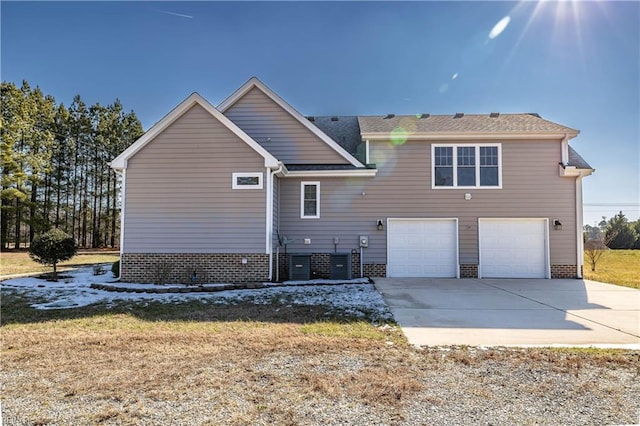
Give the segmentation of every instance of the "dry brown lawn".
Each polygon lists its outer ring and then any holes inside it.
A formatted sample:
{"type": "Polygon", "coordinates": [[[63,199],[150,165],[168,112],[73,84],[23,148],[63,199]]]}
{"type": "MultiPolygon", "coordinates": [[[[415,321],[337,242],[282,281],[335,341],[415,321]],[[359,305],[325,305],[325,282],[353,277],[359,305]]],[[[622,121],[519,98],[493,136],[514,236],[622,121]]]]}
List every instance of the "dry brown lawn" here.
{"type": "MultiPolygon", "coordinates": [[[[27,250],[12,250],[0,252],[0,277],[8,275],[31,273],[42,273],[50,271],[51,268],[38,263],[32,260],[27,250]]],[[[119,254],[118,250],[103,250],[94,249],[90,250],[80,250],[77,255],[68,261],[60,263],[58,266],[61,270],[75,266],[102,263],[111,263],[119,260],[119,254]]]]}
{"type": "Polygon", "coordinates": [[[110,311],[103,307],[33,313],[19,296],[3,295],[3,310],[7,309],[2,328],[2,364],[0,368],[4,424],[346,424],[428,424],[492,422],[496,424],[591,424],[632,422],[640,407],[640,360],[636,351],[583,351],[540,349],[521,350],[458,348],[416,349],[408,346],[398,329],[392,326],[377,327],[363,321],[317,320],[321,308],[297,308],[285,315],[267,314],[268,307],[239,306],[221,307],[190,304],[169,307],[126,304],[110,311]],[[260,320],[260,311],[270,320],[260,320]]]}
{"type": "Polygon", "coordinates": [[[591,280],[620,285],[640,289],[640,250],[607,250],[598,262],[596,266],[596,271],[591,271],[591,267],[585,255],[584,277],[591,280]]]}

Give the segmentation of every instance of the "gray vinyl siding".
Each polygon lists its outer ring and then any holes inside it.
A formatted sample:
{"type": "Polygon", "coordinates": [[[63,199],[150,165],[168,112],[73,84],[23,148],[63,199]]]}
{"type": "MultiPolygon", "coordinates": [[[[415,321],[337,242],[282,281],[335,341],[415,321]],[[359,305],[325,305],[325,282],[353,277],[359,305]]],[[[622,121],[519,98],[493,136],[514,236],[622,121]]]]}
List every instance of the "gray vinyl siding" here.
{"type": "Polygon", "coordinates": [[[347,160],[340,155],[261,91],[254,87],[225,112],[226,116],[279,160],[287,164],[349,164],[347,160]]]}
{"type": "Polygon", "coordinates": [[[562,231],[549,230],[551,264],[576,264],[575,179],[559,177],[560,141],[502,141],[502,189],[431,189],[431,143],[422,141],[411,141],[397,147],[385,142],[370,142],[371,162],[377,164],[379,171],[375,178],[342,178],[308,179],[321,181],[321,219],[299,219],[300,179],[281,179],[281,233],[291,239],[297,240],[288,247],[288,252],[333,252],[333,237],[340,237],[339,251],[349,251],[358,247],[358,234],[370,236],[370,246],[364,251],[364,263],[386,263],[386,218],[459,218],[460,264],[478,264],[478,218],[550,218],[558,218],[563,224],[562,231]],[[378,219],[385,221],[385,229],[379,232],[375,226],[378,219]],[[302,245],[303,238],[311,238],[311,245],[302,245]],[[471,193],[473,198],[468,201],[464,199],[464,193],[471,193]]]}
{"type": "Polygon", "coordinates": [[[273,232],[272,239],[274,247],[278,244],[279,217],[279,209],[280,205],[279,198],[280,183],[280,179],[274,176],[273,187],[273,232]]]}
{"type": "Polygon", "coordinates": [[[265,200],[266,176],[263,158],[200,106],[196,105],[179,118],[129,160],[126,172],[124,251],[130,253],[265,253],[265,200]],[[263,174],[263,189],[232,189],[232,172],[257,172],[263,174]]]}

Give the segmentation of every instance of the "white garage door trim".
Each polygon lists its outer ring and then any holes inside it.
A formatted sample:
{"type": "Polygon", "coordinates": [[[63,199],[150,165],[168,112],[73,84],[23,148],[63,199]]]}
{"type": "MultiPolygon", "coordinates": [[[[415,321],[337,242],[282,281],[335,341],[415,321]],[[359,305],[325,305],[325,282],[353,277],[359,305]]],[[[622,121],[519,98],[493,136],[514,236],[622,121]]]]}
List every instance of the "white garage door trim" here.
{"type": "MultiPolygon", "coordinates": [[[[454,228],[454,234],[451,240],[452,245],[449,251],[453,251],[452,258],[453,263],[449,272],[442,278],[459,278],[459,237],[458,218],[387,218],[387,273],[389,277],[399,277],[401,276],[393,273],[392,254],[392,241],[391,234],[394,222],[438,222],[453,224],[454,228]]],[[[431,277],[440,277],[439,274],[435,274],[431,277]]]]}
{"type": "Polygon", "coordinates": [[[549,218],[478,218],[478,255],[479,253],[478,277],[481,278],[485,277],[483,261],[483,223],[497,223],[538,222],[543,225],[544,233],[543,237],[544,239],[542,246],[544,251],[543,256],[544,263],[543,270],[540,274],[535,274],[538,276],[523,276],[527,274],[524,272],[516,274],[521,276],[498,276],[495,278],[545,278],[549,279],[551,276],[550,270],[549,229],[549,218]]]}

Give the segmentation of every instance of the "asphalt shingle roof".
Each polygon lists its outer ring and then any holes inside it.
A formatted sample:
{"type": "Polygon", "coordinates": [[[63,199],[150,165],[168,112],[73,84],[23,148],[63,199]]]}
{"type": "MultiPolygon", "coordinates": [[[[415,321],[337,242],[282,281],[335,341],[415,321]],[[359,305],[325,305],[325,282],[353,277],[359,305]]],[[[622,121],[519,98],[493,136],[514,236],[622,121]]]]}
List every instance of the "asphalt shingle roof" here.
{"type": "MultiPolygon", "coordinates": [[[[361,137],[361,132],[390,132],[397,127],[401,127],[410,132],[489,132],[506,133],[511,132],[518,133],[522,132],[561,133],[578,133],[577,130],[542,119],[536,114],[501,114],[495,118],[488,115],[465,115],[457,119],[452,115],[440,115],[423,118],[416,116],[396,116],[390,119],[383,116],[322,116],[308,117],[309,121],[316,126],[351,154],[364,163],[364,147],[361,137]]],[[[339,170],[355,168],[350,165],[286,165],[291,170],[339,170]]],[[[592,169],[592,167],[569,145],[569,165],[582,169],[592,169]]]]}
{"type": "Polygon", "coordinates": [[[362,162],[365,162],[364,155],[365,157],[357,116],[317,116],[313,117],[308,117],[309,121],[321,130],[348,152],[362,162]]]}
{"type": "Polygon", "coordinates": [[[577,130],[543,119],[536,114],[500,114],[494,117],[487,114],[482,115],[476,114],[463,115],[459,118],[455,115],[430,115],[424,118],[420,115],[402,115],[389,118],[385,116],[358,116],[358,122],[363,133],[386,133],[400,127],[411,133],[448,132],[489,132],[506,133],[510,132],[519,133],[531,132],[538,133],[578,133],[577,130]]]}
{"type": "Polygon", "coordinates": [[[568,165],[573,166],[579,169],[593,169],[570,145],[568,148],[568,165]]]}

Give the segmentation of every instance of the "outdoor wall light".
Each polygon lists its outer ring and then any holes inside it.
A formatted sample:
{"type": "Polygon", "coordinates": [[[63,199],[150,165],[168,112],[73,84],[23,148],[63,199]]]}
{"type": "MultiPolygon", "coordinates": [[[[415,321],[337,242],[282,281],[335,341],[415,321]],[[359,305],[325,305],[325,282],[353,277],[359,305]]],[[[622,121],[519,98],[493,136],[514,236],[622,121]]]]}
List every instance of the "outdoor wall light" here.
{"type": "Polygon", "coordinates": [[[558,220],[560,219],[554,219],[553,221],[553,225],[555,230],[562,230],[562,223],[558,220]]]}
{"type": "Polygon", "coordinates": [[[378,220],[377,223],[377,228],[380,232],[381,231],[384,229],[384,225],[382,220],[378,220]]]}

